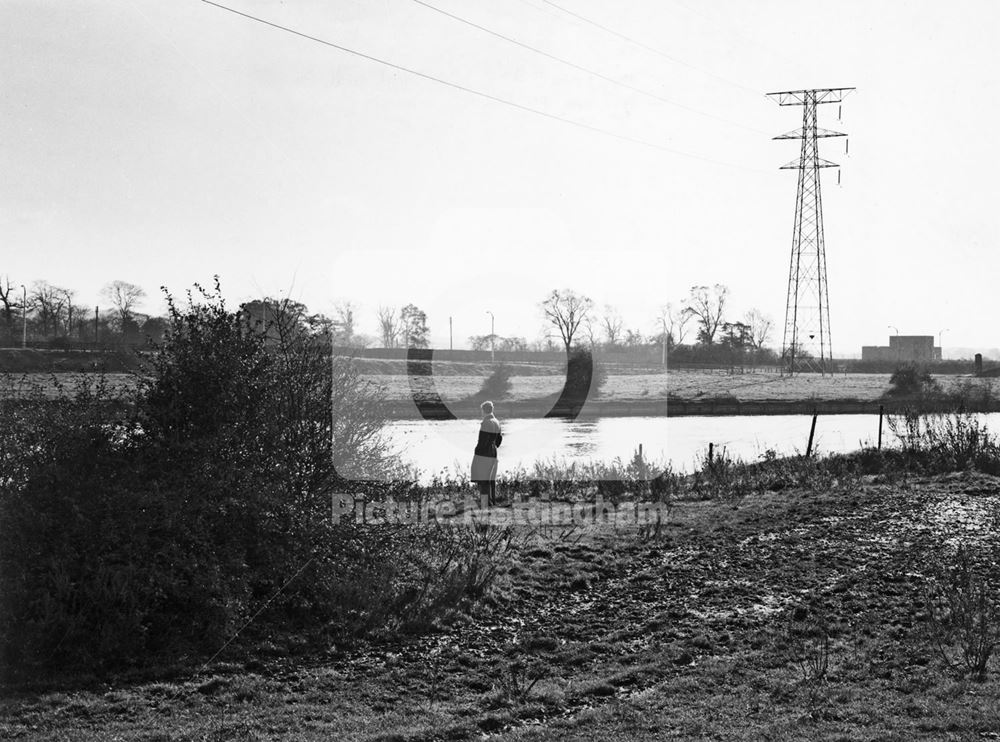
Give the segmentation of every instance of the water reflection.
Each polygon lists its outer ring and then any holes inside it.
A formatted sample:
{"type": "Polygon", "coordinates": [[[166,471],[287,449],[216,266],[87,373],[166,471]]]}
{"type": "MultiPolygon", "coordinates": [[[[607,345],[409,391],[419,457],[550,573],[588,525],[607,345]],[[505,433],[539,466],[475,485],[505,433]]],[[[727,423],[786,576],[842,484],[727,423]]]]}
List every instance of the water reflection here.
{"type": "MultiPolygon", "coordinates": [[[[769,450],[781,455],[791,455],[805,451],[811,422],[810,415],[782,416],[690,417],[631,417],[568,421],[560,419],[503,419],[504,440],[499,457],[500,474],[518,468],[532,469],[534,462],[558,460],[571,462],[630,460],[641,443],[646,461],[673,466],[675,470],[692,471],[704,455],[710,441],[736,459],[757,460],[769,450]]],[[[478,429],[478,420],[431,421],[402,421],[391,424],[388,430],[390,438],[407,459],[423,471],[425,480],[435,473],[465,473],[470,463],[478,429]]],[[[818,418],[814,447],[821,453],[847,452],[873,444],[877,437],[878,415],[829,415],[818,418]]],[[[1000,428],[1000,414],[984,415],[992,429],[1000,428]]],[[[885,431],[886,446],[894,443],[891,432],[885,431]]]]}
{"type": "Polygon", "coordinates": [[[577,421],[559,420],[565,432],[565,446],[568,456],[585,456],[589,458],[596,458],[600,449],[596,438],[598,426],[596,421],[577,421]]]}

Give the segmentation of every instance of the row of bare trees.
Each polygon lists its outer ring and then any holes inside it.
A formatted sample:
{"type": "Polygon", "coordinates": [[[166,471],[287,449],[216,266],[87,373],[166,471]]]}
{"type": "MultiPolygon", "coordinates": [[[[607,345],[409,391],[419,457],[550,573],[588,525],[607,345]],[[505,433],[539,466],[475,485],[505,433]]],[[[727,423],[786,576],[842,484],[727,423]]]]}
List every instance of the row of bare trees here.
{"type": "Polygon", "coordinates": [[[389,348],[402,347],[425,348],[429,346],[429,330],[426,313],[411,302],[400,309],[390,306],[379,306],[377,310],[377,319],[383,347],[389,348]]]}
{"type": "Polygon", "coordinates": [[[90,307],[75,302],[76,291],[41,280],[32,281],[30,285],[17,283],[8,275],[0,276],[0,344],[11,345],[25,339],[50,341],[60,339],[84,341],[94,341],[99,337],[139,335],[141,321],[143,325],[155,320],[148,329],[162,331],[163,319],[148,317],[137,312],[147,294],[140,286],[121,280],[115,280],[103,287],[101,294],[112,306],[102,314],[98,309],[96,317],[90,314],[90,307]]]}
{"type": "Polygon", "coordinates": [[[751,309],[736,320],[727,320],[728,288],[720,283],[713,286],[694,285],[685,299],[677,304],[670,302],[663,305],[656,320],[656,330],[647,335],[638,328],[627,328],[618,310],[608,304],[601,313],[590,298],[568,289],[554,290],[541,304],[541,312],[546,322],[555,332],[567,350],[576,342],[612,350],[632,349],[646,345],[663,344],[668,350],[684,345],[689,333],[694,332],[695,345],[708,347],[719,346],[728,349],[761,351],[769,341],[773,328],[773,320],[757,309],[751,309]]]}
{"type": "MultiPolygon", "coordinates": [[[[76,291],[41,280],[22,285],[8,276],[0,276],[0,345],[18,345],[25,338],[33,342],[67,341],[88,343],[121,340],[138,342],[149,336],[158,341],[167,321],[162,317],[152,317],[140,312],[147,294],[141,286],[121,280],[112,281],[101,289],[101,295],[111,306],[95,310],[76,301],[76,291]]],[[[313,333],[329,335],[334,345],[361,347],[375,344],[377,339],[360,333],[357,326],[358,306],[350,301],[337,302],[331,316],[310,312],[305,305],[286,299],[266,298],[245,303],[245,315],[267,323],[279,306],[296,315],[313,333]]],[[[412,303],[400,308],[379,306],[377,314],[382,343],[386,347],[428,347],[429,331],[425,312],[412,303]]]]}
{"type": "Polygon", "coordinates": [[[719,343],[740,348],[760,350],[770,341],[773,328],[773,320],[756,308],[746,311],[739,320],[726,321],[726,311],[730,292],[725,285],[717,284],[711,287],[702,285],[692,287],[688,296],[680,304],[668,303],[661,308],[660,321],[665,334],[668,348],[684,344],[693,320],[696,343],[709,346],[719,343]]]}

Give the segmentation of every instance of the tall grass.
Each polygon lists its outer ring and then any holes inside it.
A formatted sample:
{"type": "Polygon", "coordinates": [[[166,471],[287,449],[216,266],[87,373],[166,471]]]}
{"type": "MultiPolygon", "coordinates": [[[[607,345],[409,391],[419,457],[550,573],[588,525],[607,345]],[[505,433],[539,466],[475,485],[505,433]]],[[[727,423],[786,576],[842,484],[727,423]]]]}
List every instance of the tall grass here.
{"type": "Polygon", "coordinates": [[[915,410],[908,410],[902,414],[890,416],[888,422],[890,431],[899,439],[903,452],[907,455],[912,466],[924,471],[935,472],[975,469],[990,473],[1000,473],[1000,448],[995,437],[989,430],[981,415],[960,410],[948,413],[921,413],[915,410]]]}
{"type": "Polygon", "coordinates": [[[989,577],[991,570],[995,569],[998,554],[971,552],[968,547],[960,546],[950,560],[934,566],[927,593],[927,607],[930,620],[928,628],[930,640],[947,667],[958,676],[970,675],[975,681],[985,681],[990,660],[1000,643],[1000,596],[995,579],[989,577]]]}

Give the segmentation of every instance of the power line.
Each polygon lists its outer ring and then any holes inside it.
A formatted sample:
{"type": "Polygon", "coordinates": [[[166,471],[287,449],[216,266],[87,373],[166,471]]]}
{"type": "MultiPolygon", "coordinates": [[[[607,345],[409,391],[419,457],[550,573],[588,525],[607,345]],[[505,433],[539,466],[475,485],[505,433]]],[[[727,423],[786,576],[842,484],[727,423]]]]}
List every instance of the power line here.
{"type": "Polygon", "coordinates": [[[238,10],[210,0],[202,0],[202,2],[253,21],[379,64],[470,94],[526,112],[531,113],[593,132],[672,154],[728,167],[756,172],[761,172],[754,168],[721,161],[682,151],[673,149],[648,141],[617,133],[592,125],[518,103],[425,73],[340,45],[238,10]]]}
{"type": "Polygon", "coordinates": [[[666,104],[680,108],[704,117],[751,131],[760,134],[768,133],[749,126],[682,104],[659,95],[608,76],[503,34],[447,11],[422,0],[411,0],[415,3],[447,17],[500,39],[597,78],[604,81],[651,98],[666,104]]]}
{"type": "Polygon", "coordinates": [[[625,34],[575,12],[551,0],[539,0],[542,2],[566,14],[616,37],[677,64],[697,71],[755,95],[759,95],[759,91],[754,90],[742,84],[680,59],[625,34]]]}

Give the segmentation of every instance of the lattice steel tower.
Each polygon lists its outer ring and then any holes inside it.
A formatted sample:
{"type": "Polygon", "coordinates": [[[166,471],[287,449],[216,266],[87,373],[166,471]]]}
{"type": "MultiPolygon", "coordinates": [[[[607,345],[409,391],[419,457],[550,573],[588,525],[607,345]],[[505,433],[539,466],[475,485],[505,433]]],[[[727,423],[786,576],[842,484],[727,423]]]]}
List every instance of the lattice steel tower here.
{"type": "Polygon", "coordinates": [[[818,139],[847,136],[843,133],[818,128],[817,123],[817,108],[818,104],[839,103],[855,88],[831,88],[780,92],[767,95],[783,106],[803,106],[802,128],[779,136],[773,139],[802,139],[799,159],[785,165],[780,169],[795,169],[799,171],[787,294],[785,326],[782,347],[782,360],[790,371],[812,368],[824,372],[832,369],[832,357],[820,173],[821,168],[840,166],[818,156],[818,139]]]}

